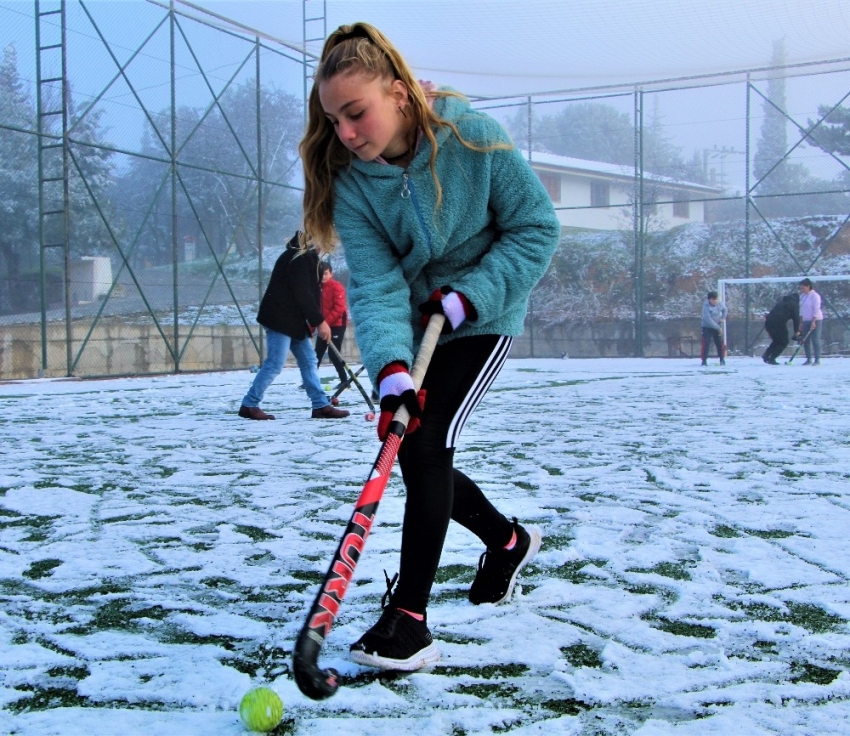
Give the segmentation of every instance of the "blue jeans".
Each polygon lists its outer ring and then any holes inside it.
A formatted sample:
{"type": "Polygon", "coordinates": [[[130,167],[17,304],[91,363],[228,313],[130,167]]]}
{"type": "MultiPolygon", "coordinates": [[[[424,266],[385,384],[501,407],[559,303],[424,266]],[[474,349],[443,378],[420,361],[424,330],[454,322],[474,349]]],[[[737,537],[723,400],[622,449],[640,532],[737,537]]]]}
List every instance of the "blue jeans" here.
{"type": "Polygon", "coordinates": [[[318,373],[316,356],[311,337],[296,340],[284,334],[265,327],[267,355],[242,403],[245,407],[258,407],[267,389],[284,368],[286,356],[290,349],[295,357],[300,370],[304,387],[311,401],[312,409],[318,409],[328,405],[329,401],[321,385],[318,373]]]}
{"type": "Polygon", "coordinates": [[[809,333],[812,323],[811,321],[803,321],[801,331],[803,336],[809,335],[803,345],[807,361],[812,361],[812,350],[814,354],[814,362],[819,362],[821,353],[820,340],[820,333],[821,321],[817,322],[813,330],[809,333]]]}

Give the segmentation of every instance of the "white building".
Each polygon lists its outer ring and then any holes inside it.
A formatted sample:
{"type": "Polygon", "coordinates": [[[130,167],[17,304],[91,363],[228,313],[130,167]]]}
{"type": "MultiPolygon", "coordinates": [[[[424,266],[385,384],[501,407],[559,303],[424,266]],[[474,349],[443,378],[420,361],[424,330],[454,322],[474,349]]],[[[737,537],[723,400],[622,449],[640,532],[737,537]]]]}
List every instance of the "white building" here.
{"type": "MultiPolygon", "coordinates": [[[[546,188],[553,202],[562,227],[598,230],[631,229],[633,215],[633,204],[635,200],[635,171],[633,167],[566,157],[554,154],[534,151],[531,155],[531,165],[546,188]]],[[[644,172],[643,183],[644,215],[652,220],[651,228],[667,229],[684,224],[705,221],[705,200],[719,197],[722,191],[715,187],[655,175],[644,172]]],[[[523,150],[523,154],[528,160],[528,152],[523,150]]]]}

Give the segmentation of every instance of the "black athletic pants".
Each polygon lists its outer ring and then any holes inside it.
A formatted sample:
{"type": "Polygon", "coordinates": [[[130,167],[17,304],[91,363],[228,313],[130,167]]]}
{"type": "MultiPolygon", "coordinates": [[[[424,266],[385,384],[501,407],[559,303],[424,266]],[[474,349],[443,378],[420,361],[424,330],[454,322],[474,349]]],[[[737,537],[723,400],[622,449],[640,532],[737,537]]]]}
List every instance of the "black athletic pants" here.
{"type": "Polygon", "coordinates": [[[724,359],[721,336],[719,330],[709,327],[701,327],[702,334],[701,345],[701,358],[702,362],[707,361],[710,344],[713,340],[718,356],[721,361],[724,359]]]}
{"type": "MultiPolygon", "coordinates": [[[[346,325],[331,327],[332,343],[341,353],[344,335],[346,330],[346,325]]],[[[346,381],[348,377],[345,371],[343,364],[333,351],[329,351],[328,357],[336,370],[341,382],[346,381]]],[[[315,350],[317,358],[317,368],[321,365],[322,360],[328,347],[328,343],[318,336],[316,340],[315,350]]]]}
{"type": "Polygon", "coordinates": [[[392,597],[393,605],[416,612],[425,612],[436,574],[449,522],[454,520],[473,533],[489,548],[500,548],[509,542],[513,532],[511,522],[493,507],[476,484],[453,466],[454,447],[466,420],[484,396],[503,365],[512,344],[512,338],[495,335],[458,338],[436,348],[423,383],[427,395],[420,429],[405,437],[398,454],[407,494],[403,523],[398,587],[392,597]]]}

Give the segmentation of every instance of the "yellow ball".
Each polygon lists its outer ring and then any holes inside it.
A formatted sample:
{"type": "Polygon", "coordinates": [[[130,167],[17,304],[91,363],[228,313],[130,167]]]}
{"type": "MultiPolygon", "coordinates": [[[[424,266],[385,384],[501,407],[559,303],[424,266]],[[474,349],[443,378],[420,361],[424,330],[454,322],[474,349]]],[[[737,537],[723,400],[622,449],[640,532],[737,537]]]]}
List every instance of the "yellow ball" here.
{"type": "Polygon", "coordinates": [[[257,687],[245,694],[240,703],[239,708],[240,717],[247,730],[259,732],[268,732],[275,728],[282,720],[284,708],[280,698],[272,689],[265,687],[257,687]]]}

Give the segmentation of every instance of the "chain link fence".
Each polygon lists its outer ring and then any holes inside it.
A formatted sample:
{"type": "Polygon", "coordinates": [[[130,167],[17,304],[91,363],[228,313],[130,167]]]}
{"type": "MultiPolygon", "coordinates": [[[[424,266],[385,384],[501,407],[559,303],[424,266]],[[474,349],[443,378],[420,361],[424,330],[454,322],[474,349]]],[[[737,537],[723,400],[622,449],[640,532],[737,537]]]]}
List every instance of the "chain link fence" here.
{"type": "MultiPolygon", "coordinates": [[[[240,368],[262,361],[262,333],[253,318],[271,265],[299,224],[302,176],[297,150],[304,123],[305,56],[295,48],[181,6],[141,0],[119,3],[0,0],[0,378],[115,375],[240,368]]],[[[849,135],[850,68],[845,61],[789,66],[775,48],[774,64],[762,70],[521,98],[472,100],[505,124],[549,191],[563,225],[562,245],[531,300],[526,334],[515,343],[515,356],[558,357],[649,355],[690,356],[699,337],[699,313],[705,294],[721,278],[850,274],[850,169],[842,135],[849,135]]],[[[781,295],[778,288],[736,292],[730,318],[730,351],[750,355],[759,347],[759,319],[781,295]]],[[[837,281],[826,289],[825,345],[835,354],[849,351],[847,285],[837,281]]],[[[344,257],[339,255],[334,272],[345,281],[344,257]]],[[[357,356],[349,341],[345,357],[357,356]]]]}

